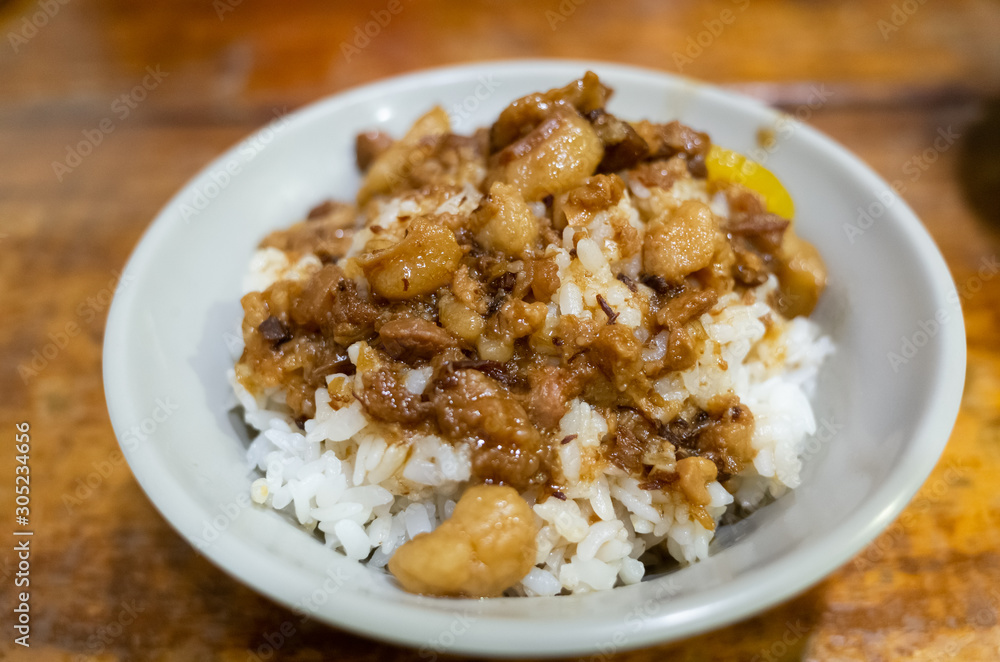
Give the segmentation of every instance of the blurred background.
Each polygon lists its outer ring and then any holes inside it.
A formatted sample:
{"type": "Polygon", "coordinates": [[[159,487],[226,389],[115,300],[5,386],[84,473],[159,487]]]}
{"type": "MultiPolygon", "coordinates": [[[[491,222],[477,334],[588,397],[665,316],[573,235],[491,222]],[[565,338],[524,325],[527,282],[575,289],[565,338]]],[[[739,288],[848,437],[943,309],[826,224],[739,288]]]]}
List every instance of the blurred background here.
{"type": "MultiPolygon", "coordinates": [[[[996,278],[1000,228],[1000,1],[876,0],[845,2],[818,0],[535,0],[481,1],[409,0],[265,2],[261,0],[182,0],[154,2],[99,0],[0,0],[0,430],[13,446],[14,422],[31,421],[32,504],[31,649],[16,645],[12,628],[2,628],[0,658],[43,660],[426,660],[437,656],[375,643],[300,618],[228,578],[181,540],[150,505],[121,459],[106,413],[100,369],[104,320],[127,256],[154,215],[178,188],[219,153],[281,114],[352,86],[427,67],[489,59],[548,57],[608,60],[683,74],[748,94],[793,113],[845,145],[901,190],[943,250],[962,296],[969,341],[969,369],[962,414],[938,468],[900,521],[845,567],[802,596],[742,623],[695,639],[601,659],[646,660],[1000,660],[1000,435],[1000,278],[996,278]]],[[[0,559],[0,610],[5,624],[14,606],[16,558],[8,550],[0,559]]],[[[14,475],[13,451],[0,453],[0,482],[14,475]]],[[[13,513],[13,491],[3,488],[0,513],[13,513]]]]}

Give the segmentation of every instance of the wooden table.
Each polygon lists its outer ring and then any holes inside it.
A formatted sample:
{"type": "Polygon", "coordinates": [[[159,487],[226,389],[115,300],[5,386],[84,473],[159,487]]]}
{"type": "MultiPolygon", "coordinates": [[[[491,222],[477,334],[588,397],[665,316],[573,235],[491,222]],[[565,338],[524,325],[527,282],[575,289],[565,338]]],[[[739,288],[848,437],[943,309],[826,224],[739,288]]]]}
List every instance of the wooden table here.
{"type": "MultiPolygon", "coordinates": [[[[105,407],[101,374],[102,335],[108,302],[125,259],[160,206],[207,161],[279,113],[353,85],[400,72],[469,60],[531,56],[605,59],[677,71],[752,94],[792,111],[806,107],[819,89],[830,96],[807,120],[861,156],[887,179],[905,182],[905,196],[940,245],[962,293],[968,331],[969,369],[962,411],[944,457],[903,518],[859,556],[805,594],[742,623],[686,641],[617,655],[627,660],[1000,660],[1000,307],[1000,277],[976,272],[1000,250],[1000,4],[988,1],[885,0],[847,3],[746,0],[660,3],[593,0],[466,2],[399,0],[401,10],[362,47],[356,31],[390,1],[265,3],[251,0],[116,2],[105,0],[0,1],[0,316],[0,429],[12,450],[15,422],[30,421],[32,440],[31,650],[15,645],[9,624],[16,601],[14,538],[0,556],[0,658],[43,660],[250,660],[291,614],[229,578],[182,541],[150,505],[120,458],[105,407]],[[958,138],[935,150],[940,131],[958,138]]],[[[277,657],[293,660],[423,659],[416,653],[296,620],[277,657]]],[[[13,512],[14,451],[0,453],[3,514],[13,512]]]]}

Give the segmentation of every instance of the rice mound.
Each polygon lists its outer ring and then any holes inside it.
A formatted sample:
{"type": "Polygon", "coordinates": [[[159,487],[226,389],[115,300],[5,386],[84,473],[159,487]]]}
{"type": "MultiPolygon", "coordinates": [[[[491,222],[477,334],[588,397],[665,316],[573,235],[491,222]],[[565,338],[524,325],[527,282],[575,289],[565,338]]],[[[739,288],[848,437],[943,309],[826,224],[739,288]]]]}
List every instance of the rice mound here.
{"type": "MultiPolygon", "coordinates": [[[[293,516],[304,528],[317,531],[328,547],[373,568],[384,568],[397,548],[420,533],[431,531],[449,515],[472,477],[470,448],[432,435],[417,434],[403,443],[382,438],[359,401],[351,393],[360,388],[370,347],[362,340],[347,349],[357,373],[331,375],[315,394],[316,414],[300,428],[290,414],[281,388],[251,393],[229,374],[247,424],[259,432],[247,452],[248,461],[263,474],[250,487],[254,502],[293,516]]],[[[773,274],[763,284],[739,294],[727,293],[699,320],[708,335],[696,363],[687,370],[669,373],[655,382],[655,390],[666,401],[703,407],[716,395],[732,391],[754,413],[753,463],[731,479],[728,490],[716,480],[707,485],[711,500],[704,510],[718,524],[727,511],[749,512],[800,483],[802,449],[817,427],[810,402],[819,368],[834,346],[814,322],[802,316],[787,320],[771,306],[778,284],[773,274]]],[[[681,565],[707,558],[714,533],[692,516],[688,502],[674,491],[643,489],[635,478],[605,459],[599,448],[609,426],[598,410],[577,397],[558,424],[565,441],[557,448],[565,495],[535,503],[531,494],[524,494],[539,520],[536,565],[508,595],[540,596],[601,590],[641,581],[647,571],[647,551],[663,549],[681,565]]],[[[600,316],[599,293],[618,315],[617,322],[641,333],[642,313],[631,290],[613,275],[610,266],[619,260],[612,241],[601,241],[612,231],[611,214],[621,214],[639,228],[635,202],[650,193],[634,181],[617,209],[599,214],[587,228],[588,238],[575,240],[570,227],[562,246],[550,245],[547,252],[559,266],[560,287],[548,305],[551,320],[561,315],[600,316]]],[[[267,247],[254,254],[244,291],[260,291],[279,279],[305,279],[320,267],[320,260],[267,247]]],[[[416,209],[413,199],[405,195],[383,200],[377,222],[390,233],[416,209]]],[[[724,219],[727,215],[726,199],[688,181],[679,182],[670,193],[677,200],[698,199],[724,219]]],[[[469,212],[483,197],[474,187],[468,186],[442,202],[436,212],[469,212]]],[[[414,394],[422,393],[432,375],[429,367],[409,371],[404,384],[414,394]]],[[[654,360],[666,350],[666,337],[647,339],[643,358],[654,360]]],[[[364,227],[355,234],[352,252],[359,251],[372,234],[364,227]]]]}

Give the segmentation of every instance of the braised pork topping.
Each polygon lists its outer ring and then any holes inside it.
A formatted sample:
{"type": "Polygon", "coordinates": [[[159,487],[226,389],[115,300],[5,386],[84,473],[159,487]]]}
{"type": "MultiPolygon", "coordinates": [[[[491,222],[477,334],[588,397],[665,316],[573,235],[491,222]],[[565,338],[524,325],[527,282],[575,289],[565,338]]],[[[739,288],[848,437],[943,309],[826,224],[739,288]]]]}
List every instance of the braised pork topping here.
{"type": "MultiPolygon", "coordinates": [[[[601,456],[649,489],[678,489],[694,507],[708,505],[707,482],[728,479],[752,461],[753,413],[734,396],[697,407],[671,404],[654,388],[655,381],[693,367],[707,342],[700,320],[729,292],[741,293],[777,277],[776,307],[787,316],[809,314],[825,284],[825,271],[815,248],[794,234],[789,221],[768,212],[760,195],[735,183],[707,182],[729,207],[728,219],[719,216],[706,200],[678,198],[678,187],[705,186],[709,136],[679,123],[627,122],[606,111],[611,91],[590,73],[569,85],[512,102],[491,127],[466,137],[452,134],[448,115],[438,107],[425,115],[398,141],[379,131],[357,136],[357,162],[365,178],[355,204],[328,202],[316,207],[305,221],[269,235],[260,245],[285,251],[291,261],[313,253],[320,261],[304,277],[283,279],[243,298],[245,351],[237,366],[237,378],[252,391],[281,386],[295,419],[314,416],[314,393],[336,374],[352,375],[355,398],[387,438],[401,439],[411,432],[434,434],[471,449],[474,482],[562,493],[557,448],[576,437],[560,432],[560,422],[578,398],[597,408],[609,423],[601,456]],[[598,272],[591,256],[595,250],[611,251],[609,280],[592,293],[577,286],[598,272]],[[350,355],[352,345],[366,352],[365,366],[350,355]]],[[[466,550],[483,562],[478,580],[487,594],[502,591],[509,579],[478,551],[466,550]]],[[[420,574],[420,556],[438,549],[434,538],[419,538],[393,562],[420,574]]],[[[484,493],[481,498],[507,499],[510,494],[484,493]]],[[[440,577],[445,594],[453,578],[440,577]]],[[[464,536],[456,522],[449,535],[464,536]]]]}

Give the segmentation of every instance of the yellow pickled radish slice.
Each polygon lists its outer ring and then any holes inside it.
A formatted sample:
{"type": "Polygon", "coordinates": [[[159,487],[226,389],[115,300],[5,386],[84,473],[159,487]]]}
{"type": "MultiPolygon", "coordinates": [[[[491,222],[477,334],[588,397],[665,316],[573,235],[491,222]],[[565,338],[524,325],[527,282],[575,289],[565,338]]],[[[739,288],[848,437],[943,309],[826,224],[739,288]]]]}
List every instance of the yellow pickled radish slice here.
{"type": "Polygon", "coordinates": [[[761,165],[736,152],[712,145],[706,159],[708,179],[714,181],[725,181],[737,183],[757,192],[765,199],[767,211],[790,220],[794,217],[794,204],[790,195],[775,175],[761,165]]]}

